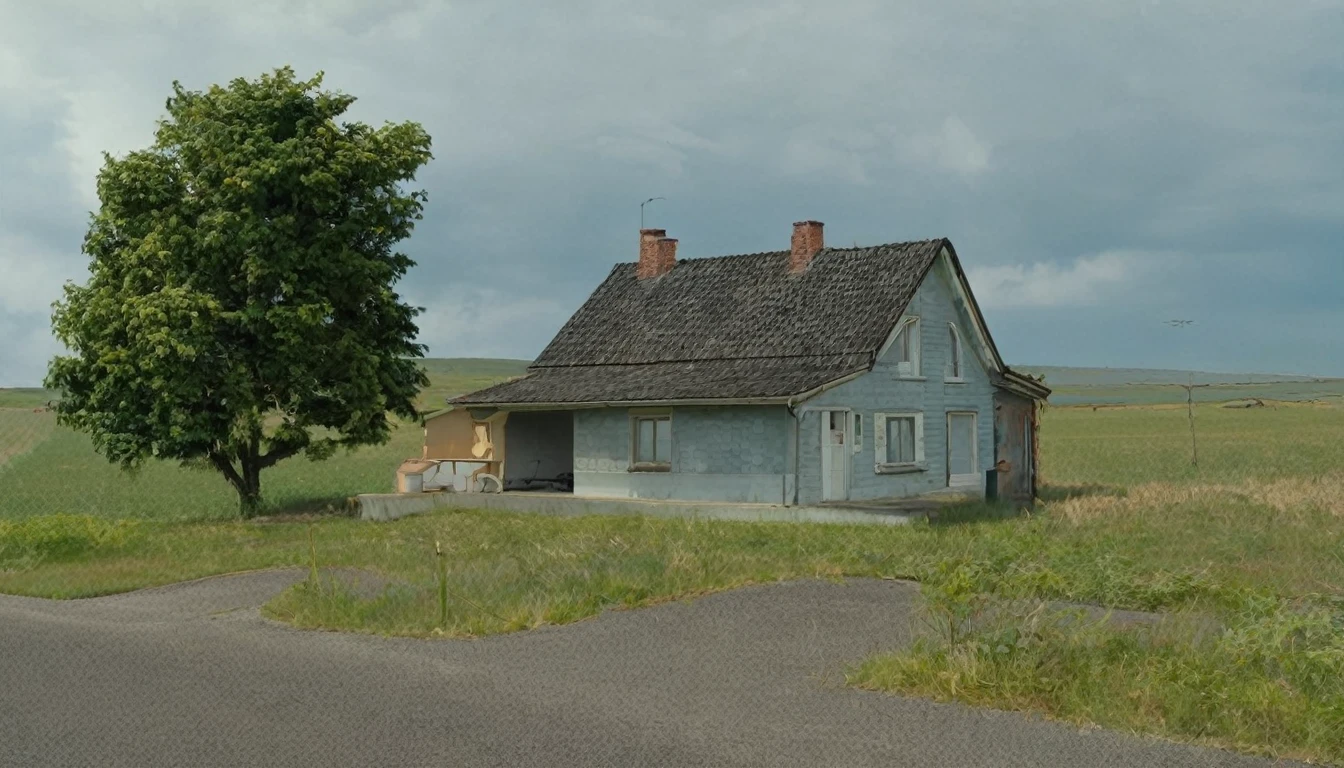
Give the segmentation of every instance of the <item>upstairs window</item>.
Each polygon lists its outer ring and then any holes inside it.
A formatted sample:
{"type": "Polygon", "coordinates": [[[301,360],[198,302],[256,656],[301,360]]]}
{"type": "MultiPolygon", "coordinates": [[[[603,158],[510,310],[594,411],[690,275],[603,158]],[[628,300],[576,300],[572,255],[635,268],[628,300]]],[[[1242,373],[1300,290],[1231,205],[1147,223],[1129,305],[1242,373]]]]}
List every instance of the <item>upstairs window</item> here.
{"type": "Polygon", "coordinates": [[[947,381],[959,382],[963,381],[963,347],[959,332],[955,324],[949,322],[948,326],[949,340],[949,355],[945,371],[945,377],[947,381]]]}
{"type": "Polygon", "coordinates": [[[898,375],[916,377],[920,375],[920,322],[918,317],[910,317],[903,321],[893,340],[891,347],[892,360],[896,363],[898,375]]]}

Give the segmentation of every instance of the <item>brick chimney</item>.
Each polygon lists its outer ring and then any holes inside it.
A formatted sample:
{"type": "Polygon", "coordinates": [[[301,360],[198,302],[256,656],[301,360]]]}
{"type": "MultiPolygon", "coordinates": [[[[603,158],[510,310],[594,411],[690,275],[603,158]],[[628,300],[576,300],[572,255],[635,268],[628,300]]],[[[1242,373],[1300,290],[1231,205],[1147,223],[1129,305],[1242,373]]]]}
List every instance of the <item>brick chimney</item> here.
{"type": "Polygon", "coordinates": [[[816,254],[824,247],[822,222],[809,220],[794,223],[791,245],[790,272],[799,272],[805,269],[816,254]]]}
{"type": "Polygon", "coordinates": [[[659,276],[671,271],[676,261],[676,239],[665,237],[666,232],[662,229],[640,229],[640,240],[639,259],[636,271],[637,278],[641,279],[659,276]]]}

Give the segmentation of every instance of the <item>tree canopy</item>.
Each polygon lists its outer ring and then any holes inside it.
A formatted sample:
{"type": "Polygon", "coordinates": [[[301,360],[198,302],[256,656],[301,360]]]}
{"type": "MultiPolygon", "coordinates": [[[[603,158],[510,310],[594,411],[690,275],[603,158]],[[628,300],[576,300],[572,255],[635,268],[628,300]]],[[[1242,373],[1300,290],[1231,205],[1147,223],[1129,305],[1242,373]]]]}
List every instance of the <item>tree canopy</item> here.
{"type": "Polygon", "coordinates": [[[389,413],[413,418],[417,393],[427,382],[417,360],[425,349],[415,341],[417,308],[405,304],[393,288],[414,262],[395,248],[421,219],[426,193],[404,189],[431,156],[430,138],[420,125],[408,121],[375,128],[358,122],[338,122],[355,97],[321,90],[322,74],[303,82],[287,67],[253,80],[240,79],[200,92],[175,84],[151,147],[106,160],[96,180],[100,208],[93,216],[82,248],[90,258],[91,277],[85,285],[68,284],[53,313],[53,330],[71,353],[52,360],[45,385],[63,392],[56,409],[59,423],[88,432],[105,458],[130,468],[152,457],[213,465],[238,490],[244,515],[259,509],[261,470],[300,452],[319,460],[341,447],[386,442],[393,427],[389,413]]]}

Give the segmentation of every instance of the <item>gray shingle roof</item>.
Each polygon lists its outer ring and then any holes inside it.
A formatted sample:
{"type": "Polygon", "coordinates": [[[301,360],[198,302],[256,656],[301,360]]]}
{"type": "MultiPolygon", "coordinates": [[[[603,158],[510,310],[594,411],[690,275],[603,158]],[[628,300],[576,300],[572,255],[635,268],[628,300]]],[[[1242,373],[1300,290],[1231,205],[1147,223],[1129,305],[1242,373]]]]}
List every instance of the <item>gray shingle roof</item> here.
{"type": "Polygon", "coordinates": [[[633,263],[619,264],[557,334],[523,377],[453,399],[454,404],[567,403],[780,397],[798,394],[868,367],[943,247],[951,244],[941,239],[848,249],[822,249],[803,272],[789,273],[789,251],[682,260],[666,275],[639,281],[633,263]]]}

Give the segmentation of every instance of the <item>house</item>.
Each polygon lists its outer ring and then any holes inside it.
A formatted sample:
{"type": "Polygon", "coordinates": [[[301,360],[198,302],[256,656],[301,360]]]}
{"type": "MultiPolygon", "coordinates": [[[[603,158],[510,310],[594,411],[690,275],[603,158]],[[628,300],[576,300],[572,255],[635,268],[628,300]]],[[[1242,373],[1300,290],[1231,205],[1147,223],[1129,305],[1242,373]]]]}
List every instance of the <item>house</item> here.
{"type": "Polygon", "coordinates": [[[505,489],[520,488],[530,479],[571,476],[575,496],[769,503],[796,505],[956,493],[985,494],[989,469],[1000,493],[1024,500],[1035,496],[1037,465],[1037,414],[1049,391],[1041,382],[1008,369],[999,355],[950,241],[941,239],[852,248],[825,248],[820,221],[795,223],[790,249],[745,255],[677,260],[677,242],[659,229],[640,230],[638,262],[618,264],[520,378],[454,398],[449,404],[467,411],[485,441],[502,445],[501,429],[508,433],[508,456],[497,455],[505,489]]]}

